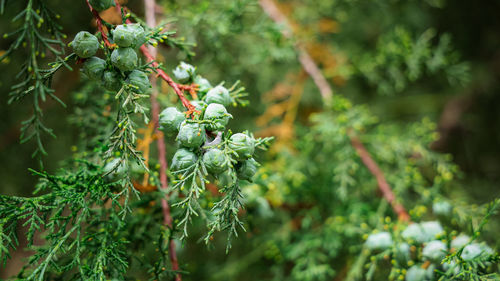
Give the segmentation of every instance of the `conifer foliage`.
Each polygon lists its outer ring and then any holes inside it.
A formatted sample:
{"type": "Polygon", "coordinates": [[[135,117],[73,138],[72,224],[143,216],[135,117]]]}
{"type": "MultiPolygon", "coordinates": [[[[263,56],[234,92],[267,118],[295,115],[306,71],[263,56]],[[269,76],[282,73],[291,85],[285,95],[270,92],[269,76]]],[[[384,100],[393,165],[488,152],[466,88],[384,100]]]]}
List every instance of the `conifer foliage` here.
{"type": "Polygon", "coordinates": [[[8,264],[16,251],[28,249],[31,255],[11,280],[409,280],[499,280],[500,257],[494,245],[482,236],[500,208],[500,198],[480,207],[449,197],[458,188],[460,171],[448,156],[433,151],[429,145],[438,138],[435,124],[428,118],[409,123],[382,121],[365,105],[357,105],[333,90],[330,80],[338,86],[350,78],[359,83],[351,89],[367,88],[385,97],[399,94],[428,75],[442,74],[451,86],[467,83],[468,66],[454,53],[449,35],[437,36],[433,29],[415,31],[410,23],[394,27],[388,18],[372,49],[364,50],[362,38],[340,34],[337,46],[350,63],[343,64],[328,48],[320,48],[324,34],[304,35],[313,32],[301,26],[318,24],[318,30],[336,30],[337,20],[356,32],[350,16],[362,10],[390,10],[390,1],[319,1],[288,1],[286,7],[271,0],[213,1],[217,11],[207,9],[208,1],[184,1],[168,6],[182,11],[178,25],[167,20],[155,25],[155,0],[144,0],[147,10],[143,18],[117,0],[79,0],[88,7],[88,17],[94,21],[96,30],[80,30],[71,39],[62,33],[60,7],[49,5],[49,0],[0,0],[0,12],[21,7],[12,20],[16,28],[3,36],[12,43],[0,58],[3,62],[17,52],[27,55],[9,95],[9,101],[31,105],[33,114],[21,125],[21,141],[35,143],[33,155],[41,165],[28,171],[39,180],[30,197],[0,195],[0,267],[8,264]],[[68,122],[78,130],[79,140],[71,145],[74,153],[61,163],[61,170],[49,174],[42,164],[50,159],[43,142],[58,133],[44,125],[42,104],[50,98],[65,106],[51,87],[55,73],[80,70],[82,84],[72,95],[68,122]],[[256,121],[266,128],[258,133],[245,123],[242,108],[248,108],[249,100],[267,108],[256,121]],[[317,103],[304,122],[298,122],[297,113],[302,97],[309,93],[317,103]],[[297,71],[284,78],[289,85],[275,87],[267,96],[252,92],[281,78],[278,71],[297,71]],[[178,26],[189,37],[202,43],[201,65],[193,64],[193,46],[173,29],[178,26]],[[158,55],[159,46],[175,50],[184,61],[158,55]],[[207,79],[217,76],[200,70],[223,67],[224,79],[207,79]],[[232,60],[240,45],[244,45],[245,55],[236,66],[232,60]],[[335,20],[321,18],[328,10],[335,10],[335,20]],[[104,11],[118,16],[118,23],[104,18],[104,11]],[[247,91],[240,80],[256,83],[247,91]],[[270,61],[269,65],[256,67],[256,62],[270,61]],[[286,14],[295,7],[304,13],[286,14]]]}

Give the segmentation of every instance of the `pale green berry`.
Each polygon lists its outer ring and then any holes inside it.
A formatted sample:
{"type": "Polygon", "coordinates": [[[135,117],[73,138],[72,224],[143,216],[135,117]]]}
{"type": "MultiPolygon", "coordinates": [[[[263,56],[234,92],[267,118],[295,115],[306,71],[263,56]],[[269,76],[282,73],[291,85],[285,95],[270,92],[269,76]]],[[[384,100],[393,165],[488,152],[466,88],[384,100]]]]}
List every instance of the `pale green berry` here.
{"type": "Polygon", "coordinates": [[[424,258],[431,261],[435,262],[439,262],[446,256],[447,248],[447,247],[442,241],[438,240],[434,240],[427,243],[423,249],[422,253],[424,258]]]}
{"type": "Polygon", "coordinates": [[[103,169],[104,173],[111,177],[122,177],[126,172],[126,164],[122,163],[120,158],[115,158],[106,164],[103,169]]]}
{"type": "Polygon", "coordinates": [[[461,234],[456,237],[456,238],[452,240],[450,244],[451,248],[457,249],[457,250],[459,249],[468,243],[469,243],[470,239],[469,235],[461,234]]]}
{"type": "Polygon", "coordinates": [[[464,248],[461,255],[462,259],[466,260],[467,261],[473,260],[475,258],[479,257],[483,251],[478,243],[473,243],[464,247],[464,248]]]}
{"type": "Polygon", "coordinates": [[[191,101],[191,103],[195,108],[196,110],[201,111],[208,105],[205,102],[197,100],[193,100],[195,101],[191,101]]]}
{"type": "Polygon", "coordinates": [[[121,86],[121,78],[119,74],[113,71],[104,71],[102,84],[107,90],[116,92],[120,90],[121,86]]]}
{"type": "Polygon", "coordinates": [[[138,70],[134,70],[129,73],[127,80],[127,82],[133,86],[135,86],[131,88],[136,92],[141,94],[145,94],[148,93],[151,87],[151,84],[149,80],[148,76],[145,72],[138,70]]]}
{"type": "Polygon", "coordinates": [[[396,259],[403,263],[407,263],[410,259],[410,245],[407,243],[403,242],[398,245],[396,249],[396,259]]]}
{"type": "Polygon", "coordinates": [[[254,154],[255,146],[255,140],[251,137],[245,134],[241,133],[237,133],[237,134],[232,135],[229,140],[228,146],[237,154],[237,158],[241,160],[250,158],[254,154]]]}
{"type": "Polygon", "coordinates": [[[254,175],[256,174],[258,165],[260,165],[252,158],[249,159],[244,161],[243,161],[237,171],[238,178],[243,180],[247,180],[251,182],[254,175]]]}
{"type": "Polygon", "coordinates": [[[444,230],[441,225],[438,221],[428,221],[426,222],[421,222],[420,224],[423,231],[426,237],[426,242],[429,241],[436,239],[438,235],[444,234],[444,230]]]}
{"type": "Polygon", "coordinates": [[[103,77],[104,71],[106,67],[106,63],[103,59],[96,57],[91,57],[86,60],[83,64],[82,68],[82,72],[88,77],[93,80],[101,81],[103,77]]]}
{"type": "Polygon", "coordinates": [[[215,124],[208,124],[207,127],[208,130],[212,131],[224,129],[232,115],[229,114],[224,106],[220,104],[213,103],[208,105],[205,111],[203,119],[208,120],[215,121],[215,124]]]}
{"type": "Polygon", "coordinates": [[[121,47],[125,48],[126,47],[131,47],[133,43],[135,38],[134,34],[134,30],[127,24],[122,24],[124,25],[119,25],[114,29],[113,34],[113,39],[114,43],[121,47]]]}
{"type": "Polygon", "coordinates": [[[207,151],[203,156],[203,162],[206,168],[210,173],[214,174],[218,174],[226,170],[227,168],[227,162],[226,157],[223,151],[219,149],[215,148],[213,148],[207,151]]]}
{"type": "Polygon", "coordinates": [[[170,135],[171,134],[178,132],[180,126],[182,122],[186,119],[184,113],[180,112],[177,108],[173,107],[168,107],[161,112],[159,118],[159,123],[161,130],[170,135]]]}
{"type": "Polygon", "coordinates": [[[451,213],[452,207],[450,203],[446,201],[438,201],[433,204],[433,212],[438,215],[447,216],[451,213]]]}
{"type": "Polygon", "coordinates": [[[195,77],[194,82],[196,84],[199,86],[199,92],[204,93],[205,93],[211,89],[212,87],[212,86],[208,80],[199,75],[195,77]]]}
{"type": "Polygon", "coordinates": [[[134,40],[132,44],[132,45],[134,48],[138,48],[144,44],[147,40],[144,28],[139,24],[128,24],[129,28],[132,29],[134,36],[134,40]]]}
{"type": "Polygon", "coordinates": [[[222,104],[226,107],[232,104],[232,99],[229,92],[226,88],[221,85],[220,85],[213,88],[208,91],[205,97],[205,102],[209,104],[214,103],[222,104]]]}
{"type": "Polygon", "coordinates": [[[111,61],[113,65],[122,71],[130,71],[134,70],[137,66],[137,63],[138,59],[137,54],[134,49],[130,48],[118,48],[113,51],[111,55],[111,61]]]}
{"type": "Polygon", "coordinates": [[[115,6],[115,4],[114,0],[89,0],[90,3],[93,8],[98,11],[102,11],[107,9],[111,7],[111,6],[115,6]]]}
{"type": "Polygon", "coordinates": [[[184,62],[181,62],[173,71],[173,73],[176,79],[180,81],[181,83],[185,83],[189,81],[194,77],[195,73],[195,67],[191,65],[184,62]]]}
{"type": "Polygon", "coordinates": [[[198,123],[189,123],[185,121],[181,124],[177,138],[177,140],[182,146],[190,148],[196,148],[201,146],[205,142],[206,136],[204,126],[198,123]]]}
{"type": "Polygon", "coordinates": [[[81,58],[87,58],[91,57],[95,55],[99,47],[99,42],[96,36],[86,31],[81,31],[77,33],[74,39],[70,44],[73,49],[74,53],[81,58]]]}
{"type": "Polygon", "coordinates": [[[233,177],[232,173],[228,170],[225,171],[217,175],[218,183],[219,181],[219,186],[223,188],[232,186],[235,184],[235,180],[233,177]]]}
{"type": "Polygon", "coordinates": [[[417,223],[413,223],[413,224],[408,225],[405,230],[401,234],[404,239],[411,240],[420,243],[426,242],[426,236],[421,226],[417,223]]]}
{"type": "Polygon", "coordinates": [[[189,150],[183,148],[179,148],[173,156],[171,168],[174,171],[178,171],[189,168],[195,164],[197,160],[197,158],[196,154],[189,150]]]}
{"type": "Polygon", "coordinates": [[[406,281],[424,281],[426,278],[426,270],[420,267],[421,266],[414,265],[407,270],[405,278],[406,281]]]}
{"type": "Polygon", "coordinates": [[[365,243],[366,247],[371,250],[383,250],[387,249],[391,246],[393,242],[392,239],[391,234],[387,232],[380,232],[378,233],[370,234],[367,239],[365,243]]]}

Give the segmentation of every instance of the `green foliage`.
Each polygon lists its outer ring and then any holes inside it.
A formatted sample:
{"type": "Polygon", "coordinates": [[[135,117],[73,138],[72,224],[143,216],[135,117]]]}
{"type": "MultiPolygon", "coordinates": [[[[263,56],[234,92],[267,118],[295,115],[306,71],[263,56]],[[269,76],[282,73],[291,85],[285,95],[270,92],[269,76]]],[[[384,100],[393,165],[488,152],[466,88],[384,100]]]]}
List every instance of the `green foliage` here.
{"type": "MultiPolygon", "coordinates": [[[[14,40],[5,53],[0,56],[0,62],[4,60],[14,52],[23,48],[26,60],[21,65],[19,72],[16,76],[19,82],[11,87],[9,103],[20,101],[31,95],[32,115],[22,123],[21,132],[21,142],[26,142],[32,140],[37,144],[33,156],[39,157],[47,153],[41,141],[44,133],[54,137],[52,130],[44,125],[42,121],[43,114],[40,103],[45,102],[48,96],[64,106],[63,102],[55,95],[51,85],[53,75],[63,66],[71,70],[68,64],[74,57],[70,56],[63,58],[63,40],[66,36],[61,32],[62,28],[57,21],[60,16],[56,13],[41,0],[28,0],[20,12],[12,19],[17,25],[15,30],[2,36],[14,40]],[[55,57],[55,61],[49,69],[42,66],[48,61],[44,58],[50,54],[55,57]]],[[[0,13],[4,13],[5,6],[12,3],[2,0],[0,4],[0,13]]]]}
{"type": "MultiPolygon", "coordinates": [[[[53,133],[41,123],[40,101],[49,96],[56,99],[50,84],[55,73],[76,61],[86,75],[76,91],[71,93],[69,124],[76,135],[71,154],[60,163],[61,171],[30,170],[39,180],[32,197],[0,195],[0,260],[5,264],[24,245],[33,252],[14,280],[171,280],[179,271],[188,280],[499,280],[498,242],[491,239],[499,199],[487,206],[471,205],[458,168],[449,155],[438,153],[429,147],[437,140],[436,125],[429,117],[411,116],[421,121],[406,122],[405,118],[395,119],[378,102],[431,91],[437,95],[455,89],[468,82],[468,63],[463,62],[455,49],[453,37],[435,27],[429,16],[445,5],[440,1],[279,1],[295,34],[290,40],[281,35],[282,28],[264,15],[257,1],[157,1],[167,14],[175,14],[179,21],[166,20],[155,27],[148,27],[138,15],[123,9],[122,26],[102,21],[109,32],[110,47],[98,31],[89,44],[63,58],[62,34],[53,14],[42,0],[27,0],[17,5],[24,9],[14,20],[20,29],[6,36],[13,43],[0,61],[19,51],[27,54],[19,77],[24,80],[13,88],[12,102],[32,94],[34,114],[23,127],[24,141],[34,137],[38,147],[34,155],[43,154],[42,133],[53,133]],[[385,176],[399,204],[407,208],[412,222],[400,221],[388,202],[376,195],[380,179],[374,177],[352,143],[358,138],[385,176]],[[296,43],[305,48],[335,90],[331,104],[319,99],[316,88],[297,63],[296,43]],[[148,75],[163,71],[175,77],[169,84],[176,84],[197,110],[182,112],[173,92],[160,83],[154,85],[159,91],[152,92],[148,75]],[[272,140],[267,131],[257,132],[254,117],[280,110],[279,102],[297,100],[264,126],[282,128],[276,145],[264,155],[255,151],[268,149],[272,140]],[[156,133],[150,115],[163,109],[158,124],[164,132],[170,167],[164,170],[152,142],[163,135],[156,133]],[[145,63],[138,50],[141,45],[170,47],[164,64],[145,63]],[[174,272],[172,260],[174,248],[179,255],[180,270],[174,272]],[[165,203],[170,207],[172,225],[165,224],[165,203]],[[159,100],[159,109],[149,105],[150,93],[159,100]],[[43,54],[51,55],[50,69],[45,70],[43,54]],[[168,173],[169,189],[158,189],[165,177],[168,173]],[[237,81],[232,86],[212,81],[237,81]],[[275,86],[284,90],[263,94],[275,86]],[[127,17],[137,24],[124,24],[127,17]],[[206,244],[216,246],[206,253],[206,244]],[[241,87],[239,78],[250,88],[241,87]],[[205,243],[195,243],[201,237],[205,243]]],[[[89,1],[98,10],[111,7],[112,1],[89,1]]],[[[396,110],[403,111],[426,106],[416,103],[396,110]]],[[[14,1],[1,0],[0,13],[9,5],[14,1]]]]}

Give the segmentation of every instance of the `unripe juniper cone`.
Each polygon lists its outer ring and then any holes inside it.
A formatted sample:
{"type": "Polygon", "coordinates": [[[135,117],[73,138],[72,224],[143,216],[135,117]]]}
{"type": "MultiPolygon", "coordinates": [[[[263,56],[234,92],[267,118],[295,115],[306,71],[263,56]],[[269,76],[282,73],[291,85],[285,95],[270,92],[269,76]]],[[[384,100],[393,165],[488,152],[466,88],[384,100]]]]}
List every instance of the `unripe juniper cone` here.
{"type": "Polygon", "coordinates": [[[89,0],[90,3],[93,8],[98,11],[103,11],[113,6],[115,6],[115,4],[114,0],[89,0]]]}
{"type": "Polygon", "coordinates": [[[83,64],[82,71],[89,79],[97,81],[101,81],[103,77],[105,68],[106,68],[106,61],[100,58],[96,57],[91,57],[86,60],[83,64]]]}
{"type": "Polygon", "coordinates": [[[237,158],[241,160],[244,160],[249,158],[253,155],[255,148],[255,142],[253,138],[243,133],[236,133],[230,137],[229,144],[228,146],[237,154],[237,158]]]}
{"type": "Polygon", "coordinates": [[[230,118],[233,116],[229,114],[224,106],[220,104],[213,103],[208,105],[205,111],[203,119],[208,120],[215,121],[215,124],[207,124],[207,130],[213,131],[223,129],[228,123],[230,118]]]}
{"type": "Polygon", "coordinates": [[[86,31],[81,31],[77,33],[74,39],[70,44],[75,54],[81,58],[87,58],[91,57],[95,55],[99,47],[99,42],[97,37],[86,31]]]}
{"type": "Polygon", "coordinates": [[[186,83],[190,81],[194,77],[195,73],[195,69],[196,68],[191,65],[184,62],[181,62],[173,71],[174,77],[182,83],[186,83]]]}
{"type": "Polygon", "coordinates": [[[108,89],[107,90],[116,92],[120,90],[121,86],[121,78],[119,74],[114,71],[104,71],[102,84],[104,88],[108,89]]]}
{"type": "Polygon", "coordinates": [[[251,182],[254,180],[252,180],[257,171],[257,167],[259,164],[252,158],[249,159],[244,161],[243,161],[237,171],[238,178],[243,180],[247,180],[251,182]]]}
{"type": "Polygon", "coordinates": [[[131,47],[134,42],[135,38],[134,32],[133,28],[130,27],[130,25],[125,24],[123,25],[118,25],[113,31],[113,39],[114,43],[121,47],[125,48],[126,47],[131,47]]]}
{"type": "Polygon", "coordinates": [[[185,121],[181,124],[176,140],[179,141],[180,145],[185,147],[192,148],[198,148],[204,143],[206,138],[204,126],[198,123],[193,123],[185,121]]]}
{"type": "Polygon", "coordinates": [[[113,51],[111,55],[111,61],[113,65],[122,71],[130,71],[134,70],[137,66],[138,57],[136,52],[134,49],[130,48],[120,48],[113,50],[113,51]]]}
{"type": "Polygon", "coordinates": [[[197,75],[194,80],[194,83],[198,85],[199,87],[199,92],[201,93],[205,93],[209,91],[212,87],[212,86],[208,80],[199,75],[197,75]]]}
{"type": "Polygon", "coordinates": [[[219,85],[214,88],[210,89],[207,93],[205,98],[205,102],[208,104],[215,103],[221,104],[227,107],[232,104],[232,99],[229,92],[226,88],[221,85],[219,85]]]}
{"type": "Polygon", "coordinates": [[[215,175],[219,174],[227,169],[227,160],[225,155],[223,151],[219,149],[215,148],[212,148],[205,152],[203,156],[203,162],[205,166],[208,171],[209,172],[215,175]]]}
{"type": "Polygon", "coordinates": [[[159,121],[160,129],[164,131],[167,135],[170,135],[178,132],[180,127],[181,123],[186,119],[184,113],[180,112],[177,108],[173,107],[168,107],[161,112],[159,117],[159,121]]]}
{"type": "Polygon", "coordinates": [[[127,82],[132,85],[132,90],[140,94],[146,94],[150,91],[151,87],[151,84],[149,80],[148,76],[145,72],[138,70],[134,70],[129,73],[129,74],[127,78],[127,82]]]}
{"type": "Polygon", "coordinates": [[[177,150],[172,159],[172,162],[171,169],[175,171],[182,170],[188,168],[196,163],[197,159],[197,157],[195,153],[187,149],[181,148],[177,150]]]}

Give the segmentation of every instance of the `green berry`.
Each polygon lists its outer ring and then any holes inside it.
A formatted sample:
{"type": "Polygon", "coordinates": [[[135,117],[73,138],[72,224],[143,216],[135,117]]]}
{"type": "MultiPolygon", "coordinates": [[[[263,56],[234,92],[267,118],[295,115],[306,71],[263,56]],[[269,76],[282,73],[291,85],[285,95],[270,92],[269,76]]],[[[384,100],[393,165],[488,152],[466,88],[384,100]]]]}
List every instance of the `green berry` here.
{"type": "Polygon", "coordinates": [[[403,263],[407,263],[410,259],[410,245],[404,242],[400,244],[399,244],[396,249],[396,253],[395,256],[397,260],[403,263]]]}
{"type": "Polygon", "coordinates": [[[173,171],[177,171],[182,170],[188,168],[196,163],[197,159],[197,158],[196,154],[191,151],[188,150],[183,148],[179,148],[173,156],[171,168],[173,171]]]}
{"type": "Polygon", "coordinates": [[[253,177],[256,173],[257,171],[257,167],[259,164],[252,158],[249,159],[244,161],[243,161],[237,171],[238,178],[243,180],[247,180],[251,182],[253,177]]]}
{"type": "Polygon", "coordinates": [[[446,263],[443,263],[443,268],[446,273],[455,273],[453,274],[458,275],[460,271],[460,268],[454,260],[452,260],[446,263]]]}
{"type": "Polygon", "coordinates": [[[181,124],[185,119],[185,115],[174,107],[168,107],[161,112],[159,118],[159,122],[161,130],[162,130],[169,135],[174,133],[178,131],[181,124]]]}
{"type": "Polygon", "coordinates": [[[226,88],[221,85],[219,85],[214,88],[210,89],[207,93],[205,100],[207,104],[216,103],[221,104],[227,107],[228,106],[232,103],[232,100],[230,96],[229,92],[226,88]]]}
{"type": "Polygon", "coordinates": [[[114,0],[89,0],[90,3],[93,8],[98,11],[102,11],[107,9],[111,7],[111,6],[115,6],[115,4],[114,0]]]}
{"type": "Polygon", "coordinates": [[[438,221],[428,221],[426,222],[421,222],[420,224],[423,231],[426,237],[426,241],[424,242],[430,241],[436,239],[436,235],[437,236],[444,233],[444,230],[441,225],[438,221]]]}
{"type": "Polygon", "coordinates": [[[473,243],[464,247],[463,251],[461,255],[462,259],[469,261],[481,255],[482,251],[482,250],[479,244],[475,243],[473,243]]]}
{"type": "Polygon", "coordinates": [[[107,90],[116,92],[120,90],[121,86],[121,78],[119,74],[113,71],[104,71],[103,78],[103,85],[107,90]]]}
{"type": "Polygon", "coordinates": [[[122,24],[124,25],[119,25],[114,29],[113,34],[113,40],[118,46],[123,47],[130,47],[137,48],[146,42],[145,32],[143,27],[139,24],[122,24]]]}
{"type": "Polygon", "coordinates": [[[201,146],[205,141],[206,136],[205,135],[205,130],[202,124],[196,123],[189,123],[185,121],[181,125],[177,137],[177,141],[179,141],[182,146],[190,148],[196,148],[201,146]]]}
{"type": "Polygon", "coordinates": [[[368,249],[373,250],[383,250],[387,249],[392,246],[393,241],[392,240],[391,234],[387,232],[380,232],[378,233],[370,234],[367,239],[365,243],[368,249]]]}
{"type": "Polygon", "coordinates": [[[115,158],[106,164],[103,169],[104,173],[112,177],[119,177],[123,176],[126,172],[126,167],[124,163],[121,163],[121,159],[119,158],[115,158]]]}
{"type": "Polygon", "coordinates": [[[206,168],[210,173],[215,174],[219,174],[227,169],[227,162],[226,157],[223,151],[219,149],[215,148],[211,149],[209,149],[203,156],[203,162],[206,168]]]}
{"type": "Polygon", "coordinates": [[[446,216],[450,214],[452,209],[452,207],[450,203],[446,201],[438,201],[433,204],[433,212],[438,215],[446,216]]]}
{"type": "Polygon", "coordinates": [[[429,280],[435,280],[434,276],[435,276],[436,265],[434,264],[430,264],[428,268],[426,270],[426,279],[429,280]]]}
{"type": "Polygon", "coordinates": [[[70,44],[73,49],[74,53],[78,55],[81,58],[88,58],[94,56],[97,51],[99,47],[99,42],[97,37],[88,32],[84,31],[80,31],[75,37],[73,41],[70,44]]]}
{"type": "Polygon", "coordinates": [[[219,181],[219,186],[223,188],[229,187],[233,185],[234,185],[235,181],[231,172],[229,171],[231,170],[227,170],[217,175],[218,183],[219,181]]]}
{"type": "Polygon", "coordinates": [[[458,250],[459,249],[465,245],[469,243],[470,239],[469,235],[461,234],[456,237],[456,238],[452,240],[450,245],[452,249],[453,248],[458,250]]]}
{"type": "Polygon", "coordinates": [[[118,45],[120,47],[131,47],[135,40],[134,31],[130,26],[126,24],[122,25],[117,25],[113,32],[113,39],[114,43],[118,45]]]}
{"type": "Polygon", "coordinates": [[[195,70],[194,66],[191,65],[184,62],[181,62],[173,71],[173,73],[176,79],[183,83],[190,81],[195,74],[195,70]]]}
{"type": "Polygon", "coordinates": [[[111,61],[113,65],[122,71],[130,71],[134,70],[137,66],[137,61],[138,59],[137,54],[134,49],[130,48],[118,48],[113,51],[111,55],[111,61]]]}
{"type": "Polygon", "coordinates": [[[416,223],[414,223],[407,226],[407,228],[402,232],[402,236],[404,239],[416,241],[416,242],[421,243],[426,242],[427,240],[426,236],[420,224],[416,223]]]}
{"type": "Polygon", "coordinates": [[[237,154],[237,158],[241,160],[250,158],[253,154],[255,149],[255,142],[253,138],[245,134],[241,133],[238,133],[231,136],[229,142],[228,146],[237,154]]]}
{"type": "Polygon", "coordinates": [[[138,70],[134,70],[128,74],[127,82],[133,86],[134,86],[133,90],[138,93],[142,94],[146,94],[150,90],[151,86],[148,76],[145,72],[138,70]]]}
{"type": "Polygon", "coordinates": [[[420,266],[415,265],[410,268],[407,271],[405,280],[408,281],[424,281],[426,278],[426,270],[420,267],[420,266]]]}
{"type": "Polygon", "coordinates": [[[446,255],[447,250],[447,246],[441,241],[439,240],[435,240],[427,243],[422,252],[424,258],[428,260],[436,262],[440,262],[446,255]]]}
{"type": "Polygon", "coordinates": [[[144,28],[139,24],[128,24],[129,28],[133,31],[134,36],[134,40],[132,44],[132,45],[134,48],[138,48],[143,45],[147,41],[144,28]]]}
{"type": "Polygon", "coordinates": [[[197,75],[194,80],[194,83],[198,85],[199,87],[199,92],[204,93],[205,93],[211,89],[212,87],[212,86],[208,80],[199,75],[197,75]]]}
{"type": "Polygon", "coordinates": [[[197,100],[193,100],[195,101],[191,101],[191,103],[195,108],[196,110],[201,111],[208,105],[205,102],[197,100]]]}
{"type": "Polygon", "coordinates": [[[96,57],[92,57],[88,59],[83,63],[82,72],[88,77],[93,80],[98,80],[100,81],[103,77],[104,71],[106,67],[106,63],[103,59],[96,57]]]}
{"type": "Polygon", "coordinates": [[[208,124],[207,127],[208,130],[213,131],[223,129],[227,124],[232,116],[232,115],[229,114],[224,106],[220,104],[213,103],[208,105],[205,111],[203,119],[206,120],[210,120],[215,121],[215,124],[208,124]]]}

